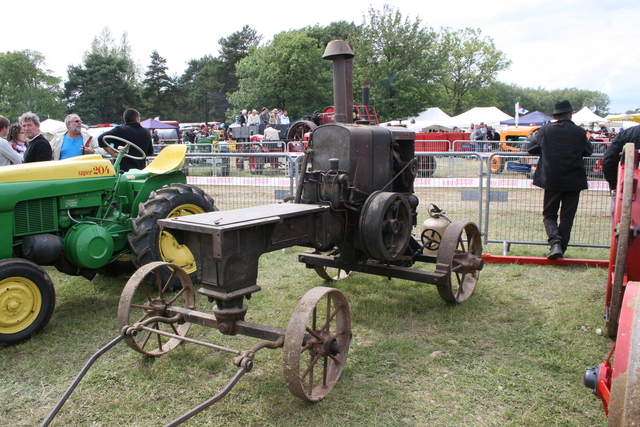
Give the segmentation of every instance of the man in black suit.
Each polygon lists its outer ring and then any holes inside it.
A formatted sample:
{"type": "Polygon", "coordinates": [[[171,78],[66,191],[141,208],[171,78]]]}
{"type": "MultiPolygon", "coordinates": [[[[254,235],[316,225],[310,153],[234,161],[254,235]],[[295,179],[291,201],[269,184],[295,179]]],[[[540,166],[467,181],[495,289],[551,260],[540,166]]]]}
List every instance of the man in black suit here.
{"type": "MultiPolygon", "coordinates": [[[[124,139],[134,144],[142,150],[146,156],[150,156],[154,154],[151,136],[148,130],[142,127],[140,123],[140,113],[132,108],[128,108],[123,114],[123,120],[124,124],[116,127],[111,130],[104,133],[98,137],[98,144],[103,148],[113,157],[118,157],[118,152],[114,149],[126,144],[121,141],[117,140],[113,143],[115,148],[109,146],[109,137],[105,142],[104,137],[108,135],[116,136],[124,139]]],[[[124,157],[120,164],[120,170],[125,172],[131,169],[137,169],[142,170],[147,165],[144,159],[135,159],[124,157]]],[[[140,157],[143,155],[138,150],[131,148],[128,153],[135,157],[140,157]]]]}
{"type": "Polygon", "coordinates": [[[577,125],[571,120],[574,110],[569,101],[556,102],[553,116],[556,121],[542,126],[536,133],[529,144],[527,150],[530,154],[540,156],[533,180],[533,184],[544,189],[543,215],[545,228],[551,248],[546,258],[555,259],[562,257],[567,248],[575,215],[578,207],[580,192],[588,187],[585,168],[583,158],[591,155],[594,149],[586,135],[586,131],[577,125]]]}
{"type": "Polygon", "coordinates": [[[19,119],[19,122],[29,141],[25,152],[23,162],[25,163],[45,161],[49,161],[53,159],[51,146],[49,142],[40,132],[40,121],[36,114],[28,112],[21,115],[19,119]]]}

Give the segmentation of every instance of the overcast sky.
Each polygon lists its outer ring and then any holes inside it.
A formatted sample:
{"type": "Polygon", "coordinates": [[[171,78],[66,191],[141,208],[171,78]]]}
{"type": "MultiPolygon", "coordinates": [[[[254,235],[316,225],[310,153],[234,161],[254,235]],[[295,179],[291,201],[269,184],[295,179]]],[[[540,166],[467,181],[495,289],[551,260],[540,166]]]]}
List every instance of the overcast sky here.
{"type": "Polygon", "coordinates": [[[423,25],[434,28],[480,28],[512,62],[510,69],[499,74],[499,80],[527,87],[554,89],[573,87],[604,92],[611,98],[610,112],[617,113],[640,107],[640,46],[637,28],[640,23],[640,4],[637,0],[623,1],[599,0],[538,0],[534,2],[494,0],[474,1],[441,0],[353,1],[320,0],[315,2],[227,1],[158,0],[154,2],[113,0],[106,2],[65,2],[53,0],[33,0],[25,4],[13,1],[3,5],[0,44],[0,52],[29,49],[42,53],[54,74],[66,80],[67,65],[82,65],[82,56],[90,47],[92,40],[106,25],[118,42],[123,32],[127,32],[135,61],[145,69],[150,62],[150,54],[155,49],[166,59],[170,74],[182,75],[188,61],[208,54],[219,56],[217,40],[248,25],[263,35],[263,44],[279,32],[316,24],[324,25],[341,20],[361,24],[370,6],[380,11],[385,3],[398,7],[405,17],[421,19],[423,25]]]}

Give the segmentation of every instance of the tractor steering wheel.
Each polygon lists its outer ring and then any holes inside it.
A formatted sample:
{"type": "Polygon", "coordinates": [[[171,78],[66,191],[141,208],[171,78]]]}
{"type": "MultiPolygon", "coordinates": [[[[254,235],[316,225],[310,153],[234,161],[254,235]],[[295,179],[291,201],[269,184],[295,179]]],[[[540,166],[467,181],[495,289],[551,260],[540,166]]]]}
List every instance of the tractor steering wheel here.
{"type": "Polygon", "coordinates": [[[126,144],[117,150],[122,152],[123,156],[135,160],[142,160],[146,159],[146,153],[139,147],[133,143],[123,138],[117,136],[111,135],[105,135],[102,140],[111,139],[120,141],[126,144]],[[138,157],[128,154],[129,147],[132,147],[139,152],[143,156],[138,157]]]}

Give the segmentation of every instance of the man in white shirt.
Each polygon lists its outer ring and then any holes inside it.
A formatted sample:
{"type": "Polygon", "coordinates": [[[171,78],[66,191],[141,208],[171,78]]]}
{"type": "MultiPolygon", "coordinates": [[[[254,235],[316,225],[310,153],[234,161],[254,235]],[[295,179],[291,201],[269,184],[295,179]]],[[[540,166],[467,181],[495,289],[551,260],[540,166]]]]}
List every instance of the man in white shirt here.
{"type": "Polygon", "coordinates": [[[96,154],[106,155],[106,151],[98,146],[98,142],[82,129],[82,121],[77,114],[68,114],[64,121],[67,128],[67,132],[60,132],[56,134],[51,142],[52,152],[54,160],[60,160],[86,154],[96,154]]]}

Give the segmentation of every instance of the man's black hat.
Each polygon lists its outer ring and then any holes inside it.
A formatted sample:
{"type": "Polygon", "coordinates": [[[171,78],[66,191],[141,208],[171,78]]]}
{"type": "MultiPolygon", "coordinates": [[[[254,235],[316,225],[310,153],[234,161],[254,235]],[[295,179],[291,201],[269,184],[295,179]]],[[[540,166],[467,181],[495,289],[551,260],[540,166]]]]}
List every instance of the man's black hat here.
{"type": "Polygon", "coordinates": [[[571,111],[576,111],[568,100],[562,100],[564,101],[555,102],[553,115],[564,113],[571,111]]]}

